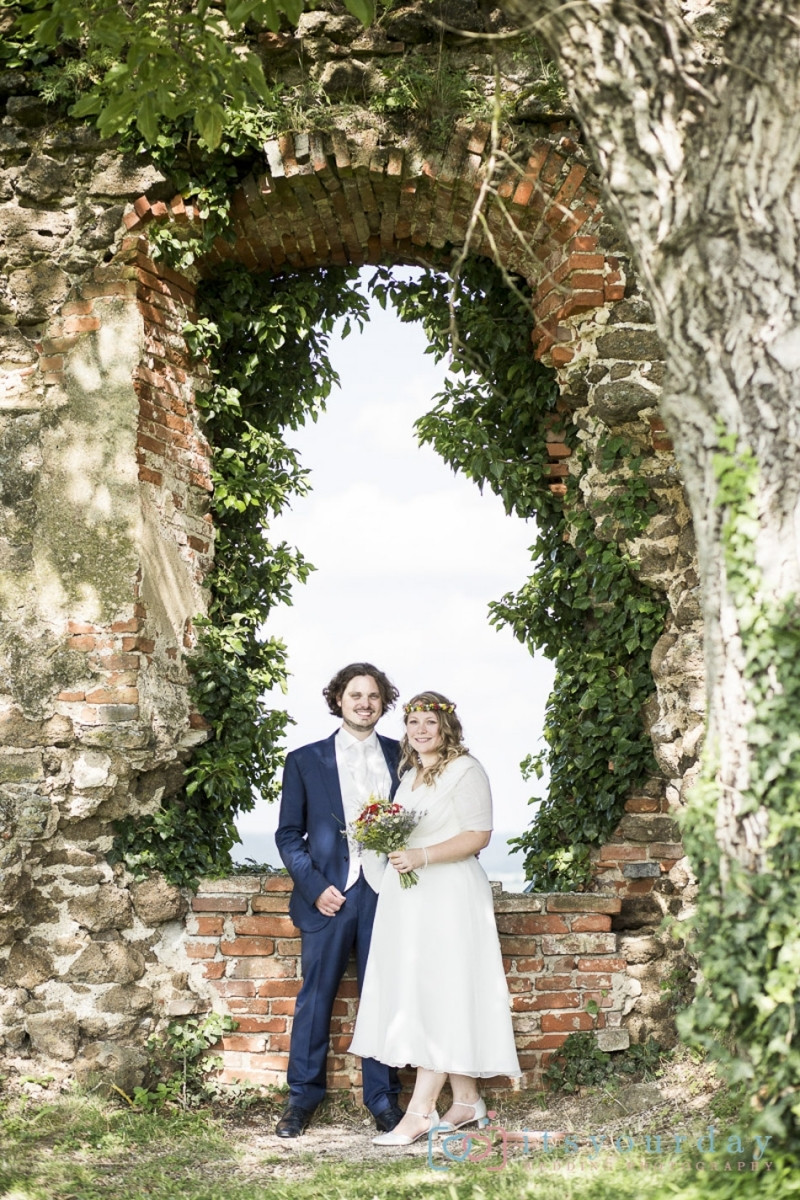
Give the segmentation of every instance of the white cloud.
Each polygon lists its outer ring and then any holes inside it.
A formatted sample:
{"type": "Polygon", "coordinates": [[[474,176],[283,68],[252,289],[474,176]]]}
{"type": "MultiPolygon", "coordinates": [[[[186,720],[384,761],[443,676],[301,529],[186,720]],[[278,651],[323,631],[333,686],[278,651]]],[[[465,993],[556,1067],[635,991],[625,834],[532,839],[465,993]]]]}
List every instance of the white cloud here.
{"type": "Polygon", "coordinates": [[[363,481],[348,483],[338,494],[313,496],[297,506],[289,519],[277,520],[269,536],[287,538],[298,545],[319,570],[337,582],[344,575],[375,579],[376,586],[385,586],[387,578],[428,579],[435,577],[468,579],[505,578],[510,586],[523,581],[531,563],[528,548],[536,536],[533,527],[517,518],[506,518],[496,497],[481,496],[475,488],[463,488],[463,481],[453,481],[453,486],[420,494],[412,488],[407,496],[363,481]]]}

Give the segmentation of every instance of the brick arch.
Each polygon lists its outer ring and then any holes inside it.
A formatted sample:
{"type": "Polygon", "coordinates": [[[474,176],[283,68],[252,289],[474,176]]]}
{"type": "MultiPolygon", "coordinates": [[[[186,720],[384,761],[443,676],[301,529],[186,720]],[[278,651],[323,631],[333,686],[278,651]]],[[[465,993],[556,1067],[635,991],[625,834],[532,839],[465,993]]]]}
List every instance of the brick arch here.
{"type": "MultiPolygon", "coordinates": [[[[489,125],[459,126],[443,152],[377,147],[375,135],[349,137],[340,132],[286,135],[265,144],[265,171],[247,176],[232,196],[233,240],[218,239],[197,266],[203,277],[225,262],[240,262],[251,269],[279,274],[284,270],[394,262],[446,267],[469,241],[469,253],[490,258],[510,272],[523,276],[533,290],[533,351],[538,359],[559,369],[567,368],[579,350],[581,318],[624,298],[625,282],[618,257],[603,250],[601,239],[602,214],[597,183],[583,160],[580,147],[567,136],[542,136],[532,139],[517,163],[503,150],[497,166],[492,157],[489,125]],[[488,180],[479,220],[471,224],[472,212],[488,180]]],[[[144,320],[157,327],[150,339],[156,344],[167,313],[176,315],[193,301],[194,287],[190,280],[153,262],[141,240],[135,247],[139,303],[144,320]]],[[[154,221],[188,229],[201,223],[197,208],[177,195],[170,203],[141,196],[124,219],[129,234],[144,238],[154,221]]],[[[552,490],[559,492],[567,451],[557,430],[550,430],[552,490]]],[[[155,353],[145,371],[170,370],[169,358],[155,353]]],[[[159,473],[143,455],[143,478],[150,481],[159,473]]],[[[158,453],[146,431],[142,448],[158,453]]]]}

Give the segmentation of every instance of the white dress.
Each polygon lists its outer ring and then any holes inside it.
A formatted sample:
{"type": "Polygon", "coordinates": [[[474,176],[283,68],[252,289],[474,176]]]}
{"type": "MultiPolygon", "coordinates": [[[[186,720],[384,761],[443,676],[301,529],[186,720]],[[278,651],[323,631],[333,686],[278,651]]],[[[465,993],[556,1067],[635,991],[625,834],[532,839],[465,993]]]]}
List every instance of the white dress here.
{"type": "MultiPolygon", "coordinates": [[[[394,1066],[408,1065],[475,1077],[520,1076],[490,884],[476,856],[454,863],[432,864],[418,871],[419,883],[403,889],[398,872],[388,865],[380,889],[369,954],[350,1052],[394,1066]]],[[[424,813],[409,839],[408,848],[434,845],[465,831],[492,829],[491,795],[487,775],[475,758],[465,755],[451,762],[433,784],[412,789],[414,771],[403,776],[395,801],[424,813]]]]}

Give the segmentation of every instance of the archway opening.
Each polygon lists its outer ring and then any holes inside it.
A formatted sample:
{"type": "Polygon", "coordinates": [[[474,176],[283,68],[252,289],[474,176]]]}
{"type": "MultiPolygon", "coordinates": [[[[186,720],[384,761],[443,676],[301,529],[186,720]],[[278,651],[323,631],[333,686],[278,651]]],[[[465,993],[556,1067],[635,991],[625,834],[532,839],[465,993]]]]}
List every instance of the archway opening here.
{"type": "MultiPolygon", "coordinates": [[[[495,836],[481,858],[490,876],[514,891],[525,885],[521,859],[506,844],[529,824],[531,788],[518,765],[539,746],[553,667],[540,653],[532,659],[506,630],[489,625],[489,602],[520,586],[530,571],[530,547],[536,536],[535,521],[505,512],[501,498],[449,469],[429,445],[419,446],[413,423],[426,414],[446,384],[448,363],[425,352],[432,346],[418,322],[402,323],[390,304],[385,309],[372,297],[368,323],[360,333],[332,339],[330,359],[341,380],[323,415],[292,433],[290,440],[311,472],[312,493],[296,498],[271,527],[269,537],[299,546],[318,569],[292,591],[291,607],[277,607],[265,627],[289,646],[288,695],[274,694],[270,702],[285,707],[297,724],[286,730],[287,749],[327,735],[333,726],[320,689],[344,661],[367,660],[383,665],[405,696],[430,685],[457,698],[469,745],[489,772],[495,799],[495,836]]],[[[235,860],[280,865],[272,836],[277,820],[277,806],[261,802],[236,822],[243,842],[233,852],[235,860]]],[[[403,722],[396,711],[383,720],[380,731],[399,738],[403,722]]],[[[413,283],[423,269],[395,268],[392,276],[413,283]]],[[[360,283],[366,289],[373,271],[362,269],[360,283]]]]}

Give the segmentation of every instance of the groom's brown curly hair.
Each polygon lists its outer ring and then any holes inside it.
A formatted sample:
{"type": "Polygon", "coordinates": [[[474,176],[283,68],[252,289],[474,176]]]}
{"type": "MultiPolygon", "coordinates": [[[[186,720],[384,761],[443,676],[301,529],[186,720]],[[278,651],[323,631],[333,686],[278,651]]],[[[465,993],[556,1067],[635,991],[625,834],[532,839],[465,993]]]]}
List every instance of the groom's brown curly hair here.
{"type": "Polygon", "coordinates": [[[342,717],[342,710],[338,699],[342,694],[351,680],[359,676],[371,676],[377,684],[384,713],[393,707],[399,695],[399,690],[391,683],[386,674],[367,661],[348,664],[339,671],[322,691],[332,716],[342,717]]]}

